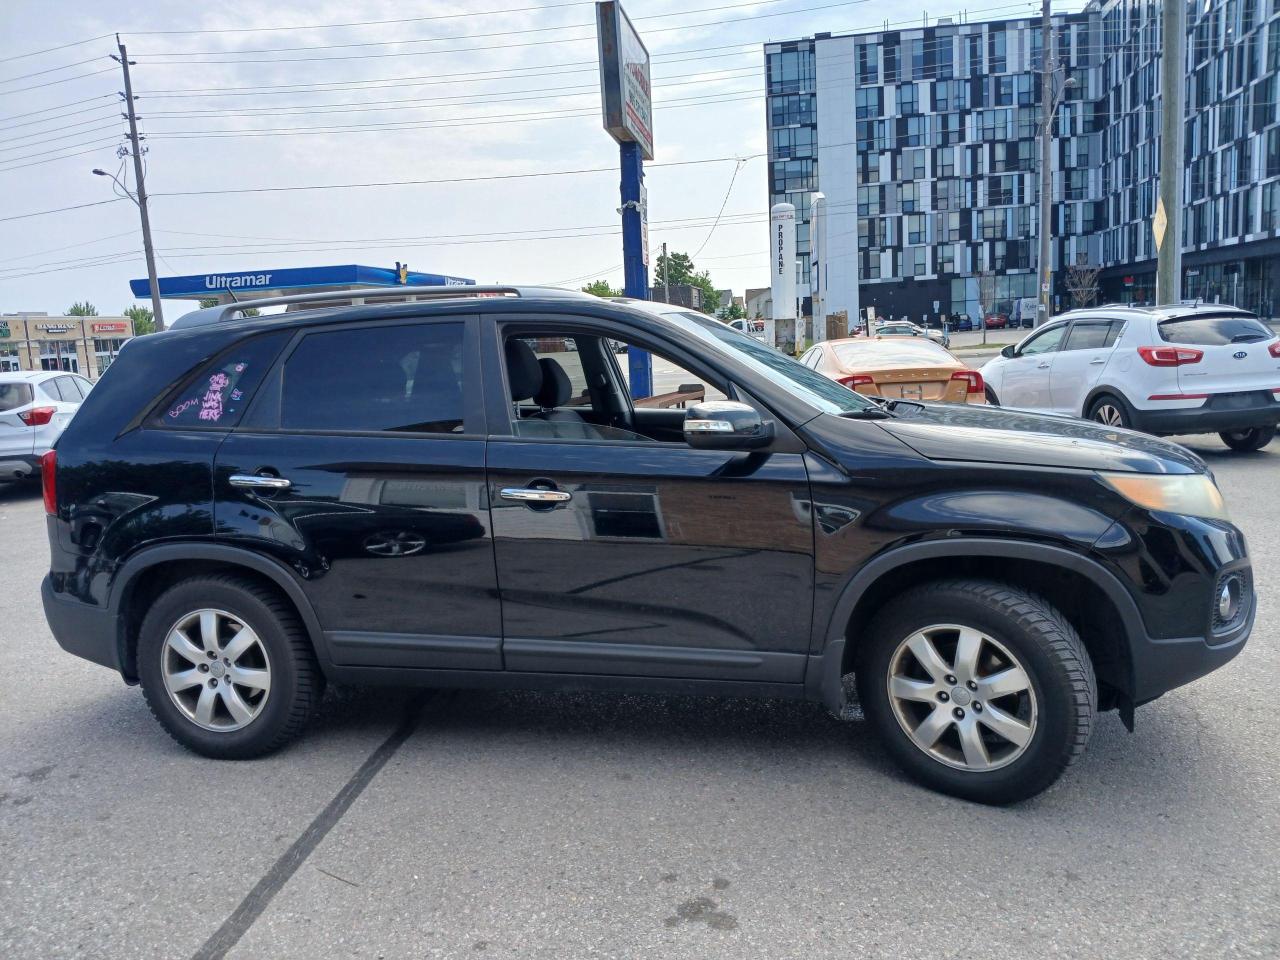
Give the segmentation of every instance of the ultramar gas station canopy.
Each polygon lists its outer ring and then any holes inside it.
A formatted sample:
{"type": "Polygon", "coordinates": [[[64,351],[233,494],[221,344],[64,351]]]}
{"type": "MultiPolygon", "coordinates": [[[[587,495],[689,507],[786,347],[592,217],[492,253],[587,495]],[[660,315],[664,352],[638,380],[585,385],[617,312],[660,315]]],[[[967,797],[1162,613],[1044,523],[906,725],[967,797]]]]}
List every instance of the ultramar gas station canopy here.
{"type": "MultiPolygon", "coordinates": [[[[301,294],[332,290],[336,293],[364,289],[400,286],[422,286],[433,287],[474,285],[473,279],[411,271],[403,267],[399,269],[351,265],[215,272],[207,274],[157,278],[161,299],[182,300],[218,299],[222,303],[260,298],[266,296],[301,294]]],[[[150,296],[149,280],[143,278],[129,281],[134,298],[147,300],[150,296]]]]}

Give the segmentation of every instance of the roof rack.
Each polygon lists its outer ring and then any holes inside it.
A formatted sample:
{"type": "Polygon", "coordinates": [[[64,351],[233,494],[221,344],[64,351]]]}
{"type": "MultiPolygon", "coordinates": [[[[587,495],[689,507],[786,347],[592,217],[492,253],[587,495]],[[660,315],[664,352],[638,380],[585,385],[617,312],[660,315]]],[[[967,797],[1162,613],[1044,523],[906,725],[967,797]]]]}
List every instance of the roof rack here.
{"type": "Polygon", "coordinates": [[[285,295],[216,305],[186,313],[170,324],[169,329],[185,329],[218,323],[243,316],[247,310],[281,305],[312,304],[319,306],[348,306],[376,300],[417,301],[497,297],[543,297],[576,299],[591,296],[582,292],[550,287],[521,287],[502,285],[460,285],[443,287],[400,286],[340,291],[321,291],[312,293],[285,295]]]}

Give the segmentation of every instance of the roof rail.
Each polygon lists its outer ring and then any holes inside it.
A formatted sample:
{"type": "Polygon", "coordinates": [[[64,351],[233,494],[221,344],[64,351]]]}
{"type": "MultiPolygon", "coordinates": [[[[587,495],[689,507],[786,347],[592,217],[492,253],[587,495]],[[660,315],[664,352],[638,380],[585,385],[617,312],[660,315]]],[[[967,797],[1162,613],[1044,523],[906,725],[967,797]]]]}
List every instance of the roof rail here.
{"type": "Polygon", "coordinates": [[[170,324],[169,329],[185,329],[213,324],[243,316],[246,310],[282,305],[305,304],[348,306],[370,301],[384,299],[414,302],[418,301],[491,297],[524,297],[533,296],[573,298],[590,296],[581,292],[549,287],[519,287],[504,285],[459,285],[442,287],[404,286],[296,294],[241,301],[199,309],[185,314],[170,324]]]}

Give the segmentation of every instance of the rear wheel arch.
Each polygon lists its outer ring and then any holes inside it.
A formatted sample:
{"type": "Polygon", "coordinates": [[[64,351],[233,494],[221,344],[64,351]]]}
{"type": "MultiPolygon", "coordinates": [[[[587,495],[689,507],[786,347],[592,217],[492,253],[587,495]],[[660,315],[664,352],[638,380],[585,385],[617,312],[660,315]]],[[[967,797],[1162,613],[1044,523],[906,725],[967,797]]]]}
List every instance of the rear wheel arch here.
{"type": "Polygon", "coordinates": [[[829,622],[821,665],[822,676],[816,684],[826,705],[837,710],[843,703],[843,678],[852,671],[859,655],[859,639],[883,604],[908,589],[929,582],[967,578],[1000,582],[1039,596],[1062,611],[1080,635],[1089,654],[1101,688],[1103,710],[1129,700],[1134,689],[1129,639],[1146,633],[1136,604],[1117,579],[1096,562],[1064,548],[1016,541],[964,540],[916,544],[897,548],[868,563],[846,584],[829,622]]]}
{"type": "Polygon", "coordinates": [[[1083,418],[1087,418],[1091,407],[1100,397],[1107,396],[1113,397],[1123,405],[1132,421],[1134,407],[1122,390],[1113,386],[1105,385],[1098,385],[1091,389],[1085,398],[1079,415],[1083,418]]]}
{"type": "Polygon", "coordinates": [[[281,597],[299,618],[323,669],[329,660],[320,623],[305,594],[283,565],[252,552],[221,544],[167,544],[142,551],[130,558],[117,574],[108,605],[115,615],[118,623],[117,646],[122,672],[129,683],[137,682],[137,640],[142,623],[152,603],[171,587],[184,580],[219,574],[232,574],[270,589],[281,597]]]}

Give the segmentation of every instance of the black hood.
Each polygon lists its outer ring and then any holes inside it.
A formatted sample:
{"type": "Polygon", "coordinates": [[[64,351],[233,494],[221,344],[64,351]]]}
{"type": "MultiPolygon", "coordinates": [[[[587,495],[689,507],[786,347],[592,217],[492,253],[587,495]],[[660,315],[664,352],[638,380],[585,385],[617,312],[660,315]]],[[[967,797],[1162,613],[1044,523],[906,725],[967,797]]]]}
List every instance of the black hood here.
{"type": "Polygon", "coordinates": [[[1175,443],[1132,431],[1108,427],[1072,417],[1037,414],[984,405],[910,404],[898,403],[893,418],[877,422],[880,427],[929,459],[1168,474],[1208,472],[1201,458],[1175,443]]]}

